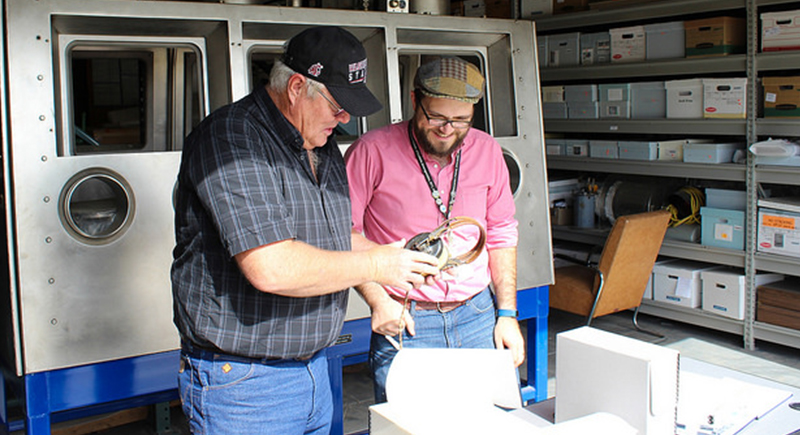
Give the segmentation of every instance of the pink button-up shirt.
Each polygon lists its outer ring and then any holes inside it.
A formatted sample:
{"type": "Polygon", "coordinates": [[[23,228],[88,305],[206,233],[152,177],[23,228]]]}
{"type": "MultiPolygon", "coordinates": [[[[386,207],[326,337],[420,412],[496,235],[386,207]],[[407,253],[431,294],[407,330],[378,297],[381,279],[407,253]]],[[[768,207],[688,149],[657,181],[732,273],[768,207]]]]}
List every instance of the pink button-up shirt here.
{"type": "MultiPolygon", "coordinates": [[[[375,242],[384,244],[403,239],[408,240],[417,234],[432,231],[444,221],[415,156],[408,137],[408,121],[368,132],[348,148],[346,160],[352,206],[353,229],[375,242]]],[[[445,275],[433,285],[412,290],[409,297],[414,300],[437,301],[460,301],[470,298],[485,288],[491,281],[487,250],[517,246],[518,235],[515,206],[509,185],[509,176],[500,146],[491,136],[479,130],[471,129],[463,142],[459,181],[451,217],[468,216],[480,222],[487,232],[486,248],[474,262],[451,269],[452,276],[445,275]]],[[[448,204],[454,168],[452,163],[442,167],[421,150],[425,161],[444,204],[448,204]]],[[[471,250],[480,234],[473,225],[466,225],[454,229],[448,243],[454,256],[471,250]]],[[[405,297],[404,291],[390,287],[386,290],[399,297],[405,297]]]]}

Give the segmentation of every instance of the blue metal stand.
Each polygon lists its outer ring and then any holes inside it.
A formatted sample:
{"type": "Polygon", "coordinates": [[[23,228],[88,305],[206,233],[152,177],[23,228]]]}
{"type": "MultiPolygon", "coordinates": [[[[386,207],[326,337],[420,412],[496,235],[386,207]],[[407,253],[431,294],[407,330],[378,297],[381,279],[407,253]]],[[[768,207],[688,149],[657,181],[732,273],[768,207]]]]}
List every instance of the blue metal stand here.
{"type": "MultiPolygon", "coordinates": [[[[27,375],[22,378],[22,393],[25,415],[22,421],[8,422],[7,402],[3,400],[4,409],[0,413],[4,427],[8,432],[24,429],[27,435],[49,435],[51,423],[141,406],[170,401],[178,398],[177,387],[177,373],[179,365],[179,350],[27,375]]],[[[528,339],[527,348],[527,385],[522,387],[523,400],[538,402],[547,399],[547,319],[549,307],[548,298],[548,286],[518,291],[519,320],[527,320],[528,339]]],[[[342,367],[366,361],[371,333],[370,318],[346,321],[337,343],[326,350],[330,372],[334,401],[333,435],[343,435],[343,392],[342,367]]],[[[2,389],[2,398],[7,398],[6,391],[2,389]]]]}

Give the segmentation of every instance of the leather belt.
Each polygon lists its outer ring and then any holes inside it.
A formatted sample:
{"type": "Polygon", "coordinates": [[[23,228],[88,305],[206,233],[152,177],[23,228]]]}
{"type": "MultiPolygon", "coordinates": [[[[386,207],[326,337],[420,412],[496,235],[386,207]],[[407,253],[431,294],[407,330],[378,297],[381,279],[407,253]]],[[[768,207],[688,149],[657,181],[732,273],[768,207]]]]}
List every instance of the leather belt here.
{"type": "MultiPolygon", "coordinates": [[[[445,313],[453,310],[466,304],[471,298],[463,301],[451,301],[441,302],[423,301],[409,300],[410,302],[414,302],[415,309],[420,310],[436,310],[442,313],[445,313]]],[[[404,298],[393,294],[389,294],[393,299],[403,304],[404,302],[404,298]]]]}

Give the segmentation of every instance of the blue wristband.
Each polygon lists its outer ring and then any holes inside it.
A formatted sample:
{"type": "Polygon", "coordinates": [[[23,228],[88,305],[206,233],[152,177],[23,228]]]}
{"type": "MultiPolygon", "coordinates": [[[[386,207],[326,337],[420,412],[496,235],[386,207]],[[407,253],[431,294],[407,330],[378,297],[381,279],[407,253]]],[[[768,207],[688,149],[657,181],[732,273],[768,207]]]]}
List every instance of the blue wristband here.
{"type": "Polygon", "coordinates": [[[496,311],[497,317],[506,317],[517,318],[518,316],[518,312],[517,310],[507,309],[499,309],[497,310],[496,311]]]}

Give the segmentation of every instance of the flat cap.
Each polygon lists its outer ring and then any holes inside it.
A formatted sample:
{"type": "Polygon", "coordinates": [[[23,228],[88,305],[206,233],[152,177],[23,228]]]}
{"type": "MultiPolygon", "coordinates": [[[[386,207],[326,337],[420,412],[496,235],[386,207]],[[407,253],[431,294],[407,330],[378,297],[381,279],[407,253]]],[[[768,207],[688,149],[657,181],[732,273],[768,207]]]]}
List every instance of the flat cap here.
{"type": "Polygon", "coordinates": [[[484,77],[476,66],[460,58],[451,56],[443,56],[425,63],[418,68],[415,79],[415,89],[419,89],[424,95],[435,98],[446,98],[476,104],[484,95],[484,77]]]}

